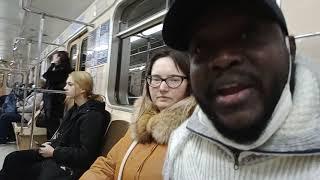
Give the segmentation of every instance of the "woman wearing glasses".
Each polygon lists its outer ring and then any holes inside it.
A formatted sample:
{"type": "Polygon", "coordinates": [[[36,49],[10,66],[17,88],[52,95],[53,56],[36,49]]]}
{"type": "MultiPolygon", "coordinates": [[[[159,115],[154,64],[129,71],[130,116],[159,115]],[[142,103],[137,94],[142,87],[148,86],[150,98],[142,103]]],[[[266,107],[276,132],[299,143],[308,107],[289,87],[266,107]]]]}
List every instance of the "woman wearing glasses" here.
{"type": "Polygon", "coordinates": [[[150,59],[146,73],[146,83],[142,97],[137,100],[134,106],[134,112],[132,117],[132,121],[129,132],[115,145],[105,157],[99,157],[91,167],[80,179],[85,180],[95,179],[99,180],[112,179],[139,179],[143,180],[156,179],[163,179],[161,174],[166,152],[169,138],[172,132],[176,128],[191,115],[196,103],[193,97],[189,96],[191,92],[189,80],[189,61],[188,56],[179,52],[172,50],[166,50],[157,53],[150,59]]]}

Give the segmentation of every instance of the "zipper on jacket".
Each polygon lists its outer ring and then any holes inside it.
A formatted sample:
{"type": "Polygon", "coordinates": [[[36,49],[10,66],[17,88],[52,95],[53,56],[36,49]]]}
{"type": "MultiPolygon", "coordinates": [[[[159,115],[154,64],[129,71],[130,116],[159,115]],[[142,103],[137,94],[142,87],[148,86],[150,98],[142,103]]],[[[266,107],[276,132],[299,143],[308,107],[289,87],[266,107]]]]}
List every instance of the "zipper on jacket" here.
{"type": "Polygon", "coordinates": [[[234,170],[238,170],[239,168],[239,159],[240,151],[238,150],[233,150],[232,153],[233,151],[234,161],[234,170]]]}

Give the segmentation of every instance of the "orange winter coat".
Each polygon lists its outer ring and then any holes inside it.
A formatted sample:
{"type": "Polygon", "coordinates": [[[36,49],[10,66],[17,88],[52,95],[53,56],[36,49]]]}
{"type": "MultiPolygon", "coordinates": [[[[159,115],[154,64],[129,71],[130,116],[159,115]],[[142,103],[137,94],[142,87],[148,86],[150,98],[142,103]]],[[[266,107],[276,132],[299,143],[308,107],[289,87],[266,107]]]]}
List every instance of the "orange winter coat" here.
{"type": "MultiPolygon", "coordinates": [[[[131,153],[125,164],[123,172],[122,179],[126,180],[133,179],[146,179],[161,180],[162,176],[161,174],[167,148],[167,145],[159,145],[155,143],[150,143],[146,144],[137,144],[131,153]]],[[[129,133],[127,132],[125,136],[113,147],[106,157],[99,157],[94,163],[91,167],[80,179],[83,180],[117,180],[120,166],[123,159],[128,149],[132,142],[132,138],[131,138],[129,133]]]]}
{"type": "MultiPolygon", "coordinates": [[[[138,143],[133,149],[127,159],[123,170],[122,177],[123,180],[159,180],[163,179],[162,174],[162,170],[166,154],[168,141],[172,131],[175,129],[192,114],[195,104],[193,97],[189,97],[158,113],[151,105],[150,108],[145,108],[145,109],[142,115],[133,114],[133,122],[130,126],[130,130],[126,134],[109,152],[106,157],[98,157],[90,169],[83,174],[80,180],[117,180],[119,175],[120,167],[125,155],[133,141],[134,138],[138,143]]],[[[135,105],[142,102],[138,101],[135,105]]],[[[142,105],[138,104],[138,107],[142,105]]],[[[134,112],[139,112],[138,110],[134,112]]]]}

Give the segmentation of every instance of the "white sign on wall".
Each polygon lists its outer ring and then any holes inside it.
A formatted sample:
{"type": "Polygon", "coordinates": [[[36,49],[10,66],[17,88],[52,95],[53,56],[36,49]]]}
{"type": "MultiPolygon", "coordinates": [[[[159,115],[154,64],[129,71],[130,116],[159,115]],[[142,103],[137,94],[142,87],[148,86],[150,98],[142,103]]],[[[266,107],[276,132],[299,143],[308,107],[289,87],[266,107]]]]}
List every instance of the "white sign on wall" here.
{"type": "Polygon", "coordinates": [[[108,21],[102,24],[94,30],[93,31],[89,33],[88,40],[88,44],[87,48],[88,48],[87,52],[86,67],[90,67],[95,66],[102,64],[107,63],[109,48],[109,42],[110,26],[110,22],[108,19],[108,21]]]}

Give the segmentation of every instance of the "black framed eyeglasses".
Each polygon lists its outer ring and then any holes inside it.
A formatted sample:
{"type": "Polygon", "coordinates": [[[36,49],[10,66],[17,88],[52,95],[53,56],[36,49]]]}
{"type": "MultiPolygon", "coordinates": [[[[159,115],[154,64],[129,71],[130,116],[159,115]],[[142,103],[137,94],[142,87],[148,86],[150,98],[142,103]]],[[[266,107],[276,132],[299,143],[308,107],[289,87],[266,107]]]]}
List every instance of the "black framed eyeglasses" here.
{"type": "Polygon", "coordinates": [[[150,86],[155,88],[160,86],[163,81],[165,81],[165,82],[169,88],[173,88],[171,89],[177,88],[181,85],[185,78],[186,80],[187,78],[188,77],[176,75],[170,76],[166,78],[162,78],[156,75],[148,75],[150,76],[146,76],[146,80],[149,86],[150,86]]]}

